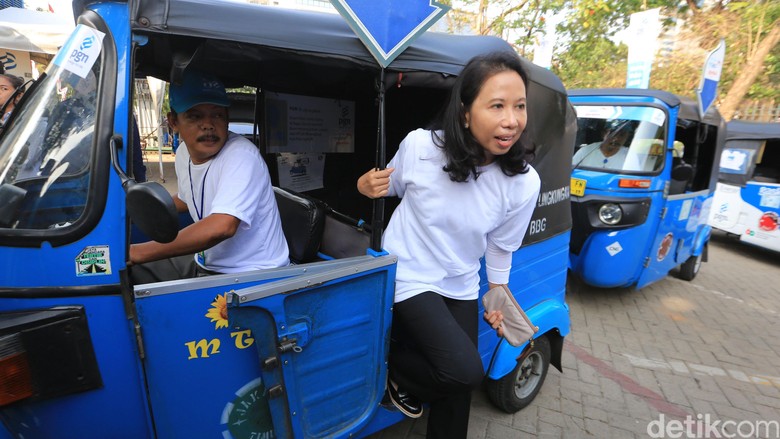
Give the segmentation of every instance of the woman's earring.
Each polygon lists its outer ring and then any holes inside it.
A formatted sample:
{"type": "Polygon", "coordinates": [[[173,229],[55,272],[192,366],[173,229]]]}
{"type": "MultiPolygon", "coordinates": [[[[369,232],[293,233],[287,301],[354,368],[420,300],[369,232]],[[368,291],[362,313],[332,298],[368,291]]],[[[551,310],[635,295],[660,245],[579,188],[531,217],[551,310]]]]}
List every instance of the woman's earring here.
{"type": "Polygon", "coordinates": [[[467,129],[469,128],[469,125],[467,121],[464,125],[464,128],[467,129]]]}

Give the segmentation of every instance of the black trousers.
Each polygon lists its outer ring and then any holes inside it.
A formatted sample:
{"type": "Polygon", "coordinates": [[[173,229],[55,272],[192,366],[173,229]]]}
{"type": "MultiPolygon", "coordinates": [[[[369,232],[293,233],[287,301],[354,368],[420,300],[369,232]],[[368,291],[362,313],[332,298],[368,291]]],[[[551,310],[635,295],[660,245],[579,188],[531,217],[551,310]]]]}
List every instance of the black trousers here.
{"type": "Polygon", "coordinates": [[[136,265],[129,267],[129,273],[131,281],[133,285],[159,282],[206,276],[219,273],[204,269],[194,262],[194,254],[184,255],[136,265]]]}
{"type": "Polygon", "coordinates": [[[391,378],[403,389],[430,405],[426,438],[458,439],[467,437],[471,398],[471,392],[481,384],[484,374],[482,363],[477,347],[478,325],[478,307],[476,299],[464,301],[446,298],[434,292],[425,292],[394,305],[392,338],[389,361],[391,378]]]}

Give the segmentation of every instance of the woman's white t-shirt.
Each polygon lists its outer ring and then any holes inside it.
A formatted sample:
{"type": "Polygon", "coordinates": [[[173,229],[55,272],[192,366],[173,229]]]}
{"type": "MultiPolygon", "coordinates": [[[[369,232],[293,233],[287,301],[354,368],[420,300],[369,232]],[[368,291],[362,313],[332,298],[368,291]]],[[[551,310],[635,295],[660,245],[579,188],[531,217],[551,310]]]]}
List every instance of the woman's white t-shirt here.
{"type": "Polygon", "coordinates": [[[400,204],[393,214],[383,237],[383,248],[398,257],[395,302],[400,302],[426,291],[433,291],[446,297],[463,300],[475,300],[478,296],[480,259],[485,253],[488,242],[505,251],[512,252],[520,247],[537,201],[541,182],[538,174],[532,167],[524,174],[507,177],[496,162],[479,168],[479,179],[471,178],[465,182],[453,182],[443,168],[446,163],[445,153],[432,142],[431,131],[419,129],[408,134],[388,166],[396,169],[391,175],[389,195],[401,197],[400,204]]]}

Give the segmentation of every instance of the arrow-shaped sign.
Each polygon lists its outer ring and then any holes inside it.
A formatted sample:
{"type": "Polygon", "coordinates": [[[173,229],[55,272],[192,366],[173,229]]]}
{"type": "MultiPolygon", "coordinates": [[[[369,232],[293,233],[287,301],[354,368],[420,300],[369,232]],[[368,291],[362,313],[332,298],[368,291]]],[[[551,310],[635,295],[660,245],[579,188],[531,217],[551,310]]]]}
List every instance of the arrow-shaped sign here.
{"type": "Polygon", "coordinates": [[[697,91],[697,95],[700,114],[702,118],[711,105],[715,100],[717,94],[717,90],[722,70],[726,50],[725,41],[722,39],[717,47],[710,52],[705,63],[702,74],[700,85],[697,91]]]}
{"type": "Polygon", "coordinates": [[[451,8],[434,0],[331,0],[332,4],[347,21],[349,25],[381,65],[386,67],[416,39],[446,13],[451,8]]]}

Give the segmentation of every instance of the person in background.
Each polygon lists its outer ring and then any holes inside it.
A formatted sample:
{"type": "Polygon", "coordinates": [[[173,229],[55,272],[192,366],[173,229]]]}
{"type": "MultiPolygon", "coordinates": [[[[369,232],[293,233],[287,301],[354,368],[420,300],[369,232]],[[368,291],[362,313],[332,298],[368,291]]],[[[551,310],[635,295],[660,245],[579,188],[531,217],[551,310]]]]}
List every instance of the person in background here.
{"type": "Polygon", "coordinates": [[[604,136],[602,141],[583,146],[573,155],[572,164],[576,167],[582,166],[585,167],[604,168],[621,169],[622,168],[628,154],[628,149],[625,145],[630,136],[632,127],[628,121],[624,122],[614,121],[604,130],[604,136]]]}
{"type": "MultiPolygon", "coordinates": [[[[445,107],[430,129],[419,129],[408,134],[385,170],[372,169],[358,179],[357,186],[360,193],[371,198],[398,196],[402,201],[393,213],[383,237],[383,248],[398,257],[387,397],[400,411],[413,418],[422,414],[421,402],[430,403],[427,438],[467,438],[471,393],[482,383],[484,372],[477,345],[480,260],[484,255],[489,288],[508,283],[513,252],[519,248],[529,224],[540,189],[540,177],[529,164],[533,157],[533,148],[526,130],[527,115],[526,100],[527,75],[516,53],[496,52],[471,59],[456,81],[445,107]]],[[[499,335],[503,335],[501,311],[494,311],[483,316],[499,335]]]]}
{"type": "Polygon", "coordinates": [[[212,274],[233,273],[284,266],[289,264],[288,247],[282,230],[280,217],[267,167],[257,148],[247,139],[228,131],[228,99],[223,85],[215,76],[192,70],[186,70],[181,83],[171,85],[169,95],[172,110],[170,122],[183,138],[186,147],[180,149],[175,162],[178,184],[178,194],[172,197],[179,213],[189,211],[194,223],[180,231],[176,239],[169,243],[148,242],[131,245],[129,255],[130,274],[134,283],[146,283],[212,274]]]}
{"type": "Polygon", "coordinates": [[[136,182],[145,182],[147,179],[146,174],[147,170],[144,161],[142,148],[140,131],[137,122],[135,115],[133,117],[133,174],[136,182]]]}
{"type": "Polygon", "coordinates": [[[0,108],[4,108],[2,116],[0,118],[0,126],[4,126],[22,95],[22,93],[18,93],[13,99],[9,101],[16,90],[24,85],[24,80],[20,77],[4,73],[0,74],[0,108]]]}

